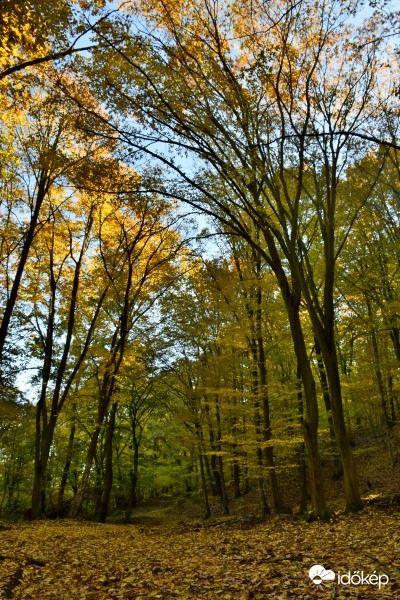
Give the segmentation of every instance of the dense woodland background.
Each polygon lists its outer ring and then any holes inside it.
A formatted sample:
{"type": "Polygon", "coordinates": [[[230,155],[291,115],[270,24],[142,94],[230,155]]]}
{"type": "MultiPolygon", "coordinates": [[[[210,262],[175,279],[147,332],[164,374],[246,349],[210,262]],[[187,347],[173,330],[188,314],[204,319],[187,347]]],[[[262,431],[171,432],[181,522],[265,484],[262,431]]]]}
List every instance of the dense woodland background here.
{"type": "Polygon", "coordinates": [[[1,518],[82,516],[104,522],[110,514],[129,522],[137,507],[154,498],[193,499],[207,518],[215,510],[228,514],[235,499],[262,515],[292,510],[311,518],[330,516],[332,488],[349,512],[362,508],[366,492],[378,492],[383,471],[393,480],[400,456],[396,442],[399,415],[400,309],[400,200],[399,13],[385,0],[367,3],[350,0],[248,1],[176,0],[130,1],[109,5],[100,0],[4,1],[0,9],[0,310],[0,514],[1,518]],[[372,471],[362,453],[372,446],[382,459],[372,471]]]}

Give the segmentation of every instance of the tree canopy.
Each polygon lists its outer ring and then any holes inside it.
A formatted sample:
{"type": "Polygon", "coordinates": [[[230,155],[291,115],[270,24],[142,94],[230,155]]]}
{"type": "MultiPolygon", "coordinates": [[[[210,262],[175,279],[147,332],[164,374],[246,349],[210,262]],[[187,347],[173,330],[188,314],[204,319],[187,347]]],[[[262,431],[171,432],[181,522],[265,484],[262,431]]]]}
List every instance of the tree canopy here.
{"type": "Polygon", "coordinates": [[[256,492],[261,516],[294,510],[310,519],[330,519],[332,479],[341,481],[341,501],[348,512],[362,510],[368,478],[358,452],[365,442],[385,445],[389,468],[395,469],[399,395],[400,325],[399,270],[400,265],[399,14],[386,2],[371,3],[367,10],[356,0],[187,1],[126,1],[112,7],[95,1],[48,3],[7,1],[1,6],[0,87],[0,416],[0,516],[86,516],[104,522],[111,513],[130,521],[139,504],[160,496],[195,499],[209,518],[218,499],[223,514],[229,514],[235,501],[256,492]]]}

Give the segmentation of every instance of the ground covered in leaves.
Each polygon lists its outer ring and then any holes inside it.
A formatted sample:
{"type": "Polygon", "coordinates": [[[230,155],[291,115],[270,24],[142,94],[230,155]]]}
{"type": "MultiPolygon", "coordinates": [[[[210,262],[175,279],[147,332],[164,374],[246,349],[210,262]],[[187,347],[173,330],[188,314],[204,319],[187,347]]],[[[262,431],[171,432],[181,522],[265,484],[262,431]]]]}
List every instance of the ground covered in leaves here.
{"type": "Polygon", "coordinates": [[[159,599],[240,599],[245,600],[303,599],[340,600],[349,598],[400,599],[400,533],[398,525],[399,513],[370,508],[354,516],[340,515],[331,523],[314,522],[309,524],[289,516],[272,518],[263,522],[248,518],[234,518],[209,522],[182,523],[177,521],[142,518],[132,525],[105,525],[72,521],[48,521],[0,526],[0,570],[1,598],[20,598],[36,600],[159,599]],[[337,581],[316,585],[309,578],[308,571],[316,563],[343,575],[357,571],[364,576],[386,574],[390,581],[379,589],[377,584],[355,584],[338,585],[337,581]]]}

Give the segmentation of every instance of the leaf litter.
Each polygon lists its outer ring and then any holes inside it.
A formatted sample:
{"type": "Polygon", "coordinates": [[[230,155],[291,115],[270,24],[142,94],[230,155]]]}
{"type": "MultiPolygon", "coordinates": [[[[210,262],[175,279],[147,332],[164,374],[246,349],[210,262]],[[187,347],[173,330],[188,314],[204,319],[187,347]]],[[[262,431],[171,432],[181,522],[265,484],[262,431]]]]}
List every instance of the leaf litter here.
{"type": "Polygon", "coordinates": [[[356,515],[341,515],[331,522],[306,523],[289,516],[275,517],[262,522],[251,523],[234,519],[207,522],[183,523],[166,519],[153,525],[150,517],[147,523],[128,525],[106,525],[76,521],[39,521],[27,524],[15,524],[0,531],[0,598],[15,598],[37,600],[101,600],[106,599],[133,600],[161,599],[285,600],[298,599],[342,600],[354,598],[367,599],[400,599],[400,532],[398,528],[398,514],[368,509],[356,515]],[[317,584],[312,582],[307,573],[312,565],[320,565],[336,573],[385,574],[390,579],[386,585],[358,584],[338,584],[338,580],[317,584]]]}

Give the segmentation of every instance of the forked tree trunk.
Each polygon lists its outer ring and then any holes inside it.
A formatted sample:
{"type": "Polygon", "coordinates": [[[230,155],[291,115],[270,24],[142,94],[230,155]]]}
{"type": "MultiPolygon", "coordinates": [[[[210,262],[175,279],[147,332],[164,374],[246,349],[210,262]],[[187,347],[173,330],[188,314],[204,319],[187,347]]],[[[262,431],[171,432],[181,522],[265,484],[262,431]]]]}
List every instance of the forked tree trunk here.
{"type": "Polygon", "coordinates": [[[324,327],[321,323],[314,310],[310,308],[309,312],[313,323],[316,338],[317,338],[325,367],[329,388],[329,395],[331,400],[333,425],[335,432],[335,436],[340,457],[343,468],[343,478],[347,512],[355,512],[363,508],[360,493],[356,465],[347,434],[347,430],[344,416],[338,360],[334,336],[334,310],[332,305],[325,309],[324,327]]]}
{"type": "Polygon", "coordinates": [[[81,508],[83,499],[84,499],[89,482],[90,475],[97,448],[97,443],[103,424],[106,412],[106,408],[99,406],[96,426],[92,434],[86,456],[84,472],[71,507],[71,517],[75,518],[79,515],[81,508]]]}
{"type": "Polygon", "coordinates": [[[307,453],[306,457],[308,469],[312,509],[314,517],[325,519],[329,512],[326,505],[322,467],[319,450],[318,437],[319,416],[318,401],[315,384],[305,342],[300,316],[301,284],[296,278],[292,277],[292,287],[290,286],[271,232],[267,229],[263,229],[263,233],[270,254],[268,261],[276,276],[285,305],[291,331],[291,336],[303,387],[305,413],[302,419],[302,427],[305,445],[307,453]]]}

